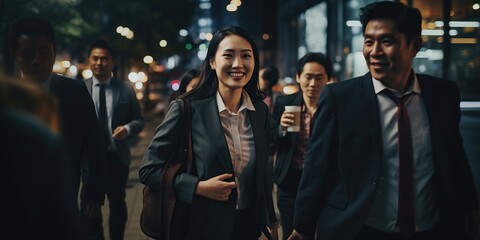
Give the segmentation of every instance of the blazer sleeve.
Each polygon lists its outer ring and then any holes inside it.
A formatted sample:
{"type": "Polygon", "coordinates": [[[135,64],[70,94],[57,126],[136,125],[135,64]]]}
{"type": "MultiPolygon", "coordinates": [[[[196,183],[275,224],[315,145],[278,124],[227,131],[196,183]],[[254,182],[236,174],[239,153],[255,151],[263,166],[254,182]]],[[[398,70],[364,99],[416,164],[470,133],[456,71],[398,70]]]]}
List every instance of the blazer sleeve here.
{"type": "Polygon", "coordinates": [[[283,113],[285,104],[283,102],[283,98],[279,97],[275,102],[273,108],[272,114],[271,117],[270,132],[269,137],[270,141],[274,144],[279,138],[285,136],[282,134],[282,130],[280,124],[280,120],[283,113]]]}
{"type": "Polygon", "coordinates": [[[454,173],[455,178],[459,181],[456,185],[457,194],[456,194],[460,206],[466,211],[479,210],[478,202],[478,198],[475,186],[475,182],[472,173],[466,153],[463,146],[463,140],[460,131],[460,120],[461,116],[460,105],[460,95],[458,87],[455,83],[451,82],[451,86],[448,86],[446,89],[450,90],[451,95],[450,99],[452,99],[451,104],[452,109],[451,111],[453,119],[452,123],[454,124],[450,142],[452,148],[452,156],[455,156],[454,161],[450,165],[452,171],[456,170],[454,173]]]}
{"type": "Polygon", "coordinates": [[[145,120],[142,114],[139,102],[138,101],[135,92],[132,87],[128,86],[127,85],[128,91],[128,100],[130,103],[130,107],[131,105],[129,116],[129,121],[127,124],[130,130],[129,131],[128,137],[130,138],[135,136],[139,134],[143,129],[145,124],[145,120]]]}
{"type": "Polygon", "coordinates": [[[320,204],[324,201],[328,175],[332,172],[336,171],[333,161],[336,159],[338,146],[337,127],[337,116],[335,111],[333,95],[329,87],[325,86],[322,91],[315,116],[315,124],[311,133],[310,141],[303,172],[297,193],[294,215],[294,227],[300,234],[311,235],[315,234],[317,220],[320,209],[320,204]]]}
{"type": "MultiPolygon", "coordinates": [[[[266,188],[264,192],[265,194],[265,202],[267,210],[267,226],[271,227],[274,223],[277,223],[276,215],[274,206],[272,193],[273,187],[273,158],[269,157],[267,161],[266,186],[266,188]]],[[[267,133],[266,136],[271,136],[269,127],[271,126],[271,120],[268,116],[265,124],[265,128],[267,133]]],[[[269,149],[271,152],[271,144],[269,143],[268,145],[270,149],[269,149]]],[[[270,116],[270,114],[267,115],[270,116]]]]}
{"type": "MultiPolygon", "coordinates": [[[[182,125],[182,114],[183,116],[182,104],[180,100],[176,100],[171,103],[163,121],[157,128],[149,146],[146,151],[139,171],[139,178],[141,183],[147,185],[155,191],[159,190],[161,175],[166,164],[174,152],[178,150],[180,142],[180,138],[183,126],[182,125]]],[[[175,177],[175,190],[177,199],[187,203],[191,203],[193,198],[198,180],[199,179],[195,176],[183,173],[175,177]]]]}
{"type": "Polygon", "coordinates": [[[104,203],[105,195],[105,182],[104,159],[103,148],[100,141],[100,131],[95,108],[93,101],[84,83],[78,82],[78,91],[79,93],[77,97],[81,110],[81,114],[77,114],[83,119],[80,121],[84,124],[79,125],[82,135],[88,160],[88,179],[85,192],[85,198],[88,200],[92,200],[102,204],[104,203]]]}

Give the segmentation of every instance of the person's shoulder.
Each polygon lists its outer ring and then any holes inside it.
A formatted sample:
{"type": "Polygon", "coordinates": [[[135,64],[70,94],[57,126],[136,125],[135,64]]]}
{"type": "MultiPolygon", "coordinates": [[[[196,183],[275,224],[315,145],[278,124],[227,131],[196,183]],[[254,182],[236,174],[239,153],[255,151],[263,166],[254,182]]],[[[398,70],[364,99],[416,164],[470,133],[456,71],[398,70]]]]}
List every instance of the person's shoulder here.
{"type": "Polygon", "coordinates": [[[124,89],[125,90],[133,90],[133,86],[125,81],[123,81],[117,77],[112,77],[111,80],[111,84],[119,87],[120,88],[124,89]]]}
{"type": "Polygon", "coordinates": [[[453,81],[448,80],[437,77],[431,75],[423,74],[416,74],[419,81],[423,81],[434,82],[445,84],[454,83],[453,81]]]}
{"type": "Polygon", "coordinates": [[[370,75],[363,75],[365,76],[354,77],[356,78],[347,79],[339,81],[326,85],[327,86],[334,89],[339,88],[339,89],[346,88],[357,87],[360,85],[364,85],[371,81],[371,77],[368,76],[370,75]]]}
{"type": "Polygon", "coordinates": [[[301,94],[300,90],[299,92],[293,94],[285,95],[280,95],[276,98],[276,102],[280,104],[287,103],[291,102],[298,98],[299,94],[301,94]]]}
{"type": "Polygon", "coordinates": [[[80,80],[74,79],[61,75],[56,74],[51,78],[57,83],[54,83],[62,87],[67,88],[78,89],[80,88],[81,89],[85,88],[85,85],[84,80],[80,80]]]}
{"type": "Polygon", "coordinates": [[[323,87],[322,92],[326,92],[326,91],[330,92],[335,95],[341,96],[344,95],[348,96],[352,93],[354,92],[361,91],[364,89],[372,88],[373,89],[372,85],[372,80],[369,74],[366,74],[366,75],[340,81],[328,84],[323,87]]]}
{"type": "Polygon", "coordinates": [[[21,142],[25,143],[27,141],[33,142],[37,142],[39,144],[34,144],[41,148],[50,145],[59,141],[58,136],[50,132],[50,131],[46,125],[31,115],[4,107],[0,108],[0,113],[2,120],[0,126],[1,131],[3,136],[5,136],[9,139],[9,143],[14,144],[17,142],[21,142]],[[17,139],[18,141],[14,140],[17,139]]]}
{"type": "Polygon", "coordinates": [[[433,88],[440,88],[448,90],[457,89],[458,87],[457,83],[453,81],[444,79],[429,75],[423,74],[417,74],[417,78],[420,83],[421,87],[423,84],[423,86],[428,85],[433,88]]]}
{"type": "Polygon", "coordinates": [[[253,104],[256,110],[264,111],[268,111],[268,107],[265,102],[262,101],[262,100],[258,100],[256,101],[252,101],[253,104]]]}
{"type": "Polygon", "coordinates": [[[65,84],[76,84],[83,81],[79,80],[76,80],[66,76],[58,74],[54,74],[52,77],[52,79],[56,79],[55,80],[65,84]]]}

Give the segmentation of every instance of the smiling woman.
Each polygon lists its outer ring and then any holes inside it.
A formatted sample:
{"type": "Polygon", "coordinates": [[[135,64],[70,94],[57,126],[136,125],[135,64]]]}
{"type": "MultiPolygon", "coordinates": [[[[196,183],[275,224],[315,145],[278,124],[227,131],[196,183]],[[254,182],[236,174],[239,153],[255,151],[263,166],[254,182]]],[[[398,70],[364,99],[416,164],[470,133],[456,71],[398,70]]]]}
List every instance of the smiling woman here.
{"type": "Polygon", "coordinates": [[[243,88],[251,79],[255,62],[252,48],[248,41],[241,37],[236,35],[231,35],[224,38],[224,40],[219,44],[217,52],[214,58],[209,61],[211,68],[215,71],[218,78],[219,84],[218,90],[227,107],[230,111],[235,112],[238,110],[241,96],[243,88]]]}
{"type": "MultiPolygon", "coordinates": [[[[191,117],[192,131],[191,136],[194,166],[193,174],[182,173],[176,177],[174,187],[177,200],[190,204],[191,214],[188,228],[181,239],[259,239],[262,230],[267,237],[277,239],[275,214],[273,208],[271,177],[269,174],[267,136],[268,111],[258,86],[258,52],[253,40],[243,29],[236,27],[227,27],[216,32],[209,46],[206,58],[202,66],[199,87],[180,97],[188,99],[191,105],[191,117]],[[218,222],[222,222],[222,228],[218,228],[218,222]],[[267,226],[273,226],[267,230],[267,226]]],[[[158,128],[145,154],[139,173],[141,182],[155,190],[159,189],[161,175],[170,157],[180,144],[179,133],[183,128],[182,101],[176,100],[171,103],[164,120],[158,128]]]]}

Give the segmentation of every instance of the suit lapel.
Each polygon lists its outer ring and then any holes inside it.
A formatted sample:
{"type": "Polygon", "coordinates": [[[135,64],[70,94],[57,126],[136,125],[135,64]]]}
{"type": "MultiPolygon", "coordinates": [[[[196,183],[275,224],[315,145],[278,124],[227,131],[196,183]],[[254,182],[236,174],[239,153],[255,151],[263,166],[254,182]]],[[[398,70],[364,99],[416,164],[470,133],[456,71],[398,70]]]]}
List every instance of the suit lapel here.
{"type": "Polygon", "coordinates": [[[119,100],[121,89],[121,82],[117,79],[114,76],[111,80],[112,99],[113,100],[112,105],[112,123],[113,125],[113,120],[116,113],[118,102],[119,104],[119,100]]]}
{"type": "Polygon", "coordinates": [[[434,118],[434,112],[432,97],[433,99],[433,92],[430,85],[427,80],[426,82],[421,76],[417,75],[417,79],[420,86],[422,99],[424,102],[429,122],[431,128],[435,128],[435,125],[432,126],[432,121],[434,118]]]}
{"type": "MultiPolygon", "coordinates": [[[[256,170],[256,183],[263,183],[262,179],[265,179],[265,172],[264,170],[267,162],[263,160],[265,160],[267,156],[266,153],[267,145],[265,136],[266,136],[265,128],[264,123],[265,125],[265,115],[261,111],[259,104],[254,104],[256,111],[247,111],[250,122],[255,143],[255,164],[257,165],[256,170]]],[[[259,197],[262,193],[258,191],[262,191],[263,188],[257,185],[257,193],[259,197]]]]}
{"type": "Polygon", "coordinates": [[[92,95],[92,90],[93,80],[94,79],[90,78],[85,81],[87,89],[91,97],[92,95]]]}
{"type": "Polygon", "coordinates": [[[207,99],[192,102],[192,107],[194,111],[201,121],[204,128],[207,132],[214,147],[217,153],[222,164],[225,168],[227,173],[233,173],[233,168],[230,154],[228,149],[228,145],[226,141],[222,125],[220,121],[219,113],[217,104],[214,96],[207,99]]]}
{"type": "Polygon", "coordinates": [[[359,104],[364,107],[360,108],[365,110],[364,121],[367,126],[365,126],[370,132],[370,136],[373,142],[373,145],[378,147],[378,153],[380,157],[383,155],[383,139],[380,128],[380,122],[379,109],[377,97],[375,93],[370,73],[366,73],[360,82],[360,89],[361,89],[359,98],[360,98],[359,104]]]}
{"type": "Polygon", "coordinates": [[[435,111],[436,108],[433,107],[435,101],[434,98],[434,91],[431,84],[425,79],[418,75],[417,74],[417,79],[420,86],[421,92],[421,96],[424,103],[427,114],[430,130],[430,134],[432,145],[432,150],[434,154],[434,161],[439,157],[441,158],[444,154],[438,153],[442,151],[441,143],[440,139],[443,139],[439,136],[438,136],[441,131],[441,127],[438,126],[438,120],[442,119],[438,116],[435,111]]]}

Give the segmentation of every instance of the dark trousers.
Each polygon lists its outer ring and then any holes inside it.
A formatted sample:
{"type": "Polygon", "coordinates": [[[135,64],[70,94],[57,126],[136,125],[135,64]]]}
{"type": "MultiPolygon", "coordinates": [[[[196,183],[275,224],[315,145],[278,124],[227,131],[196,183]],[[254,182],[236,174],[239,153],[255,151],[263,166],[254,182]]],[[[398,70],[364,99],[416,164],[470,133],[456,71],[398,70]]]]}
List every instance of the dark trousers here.
{"type": "MultiPolygon", "coordinates": [[[[105,157],[106,181],[106,194],[109,205],[109,232],[111,240],[124,240],[124,233],[127,220],[127,208],[125,200],[126,194],[126,188],[129,171],[129,167],[123,165],[115,152],[108,152],[105,157]]],[[[88,239],[95,240],[104,240],[102,213],[96,218],[86,220],[88,239]]]]}
{"type": "Polygon", "coordinates": [[[232,240],[257,240],[261,235],[261,231],[258,223],[256,219],[256,214],[252,208],[248,208],[243,210],[236,210],[235,217],[234,229],[232,235],[232,240]]]}
{"type": "Polygon", "coordinates": [[[280,220],[282,229],[283,237],[282,239],[285,240],[290,236],[293,230],[294,218],[295,201],[297,193],[297,190],[301,176],[302,170],[290,168],[285,178],[281,184],[277,186],[277,206],[279,210],[280,216],[280,220]]]}
{"type": "Polygon", "coordinates": [[[280,220],[282,228],[283,238],[281,239],[285,240],[289,237],[293,230],[294,209],[295,203],[296,193],[294,194],[289,193],[281,188],[277,186],[277,205],[279,210],[280,216],[280,220]]]}
{"type": "Polygon", "coordinates": [[[415,232],[411,237],[405,237],[399,233],[389,233],[374,229],[364,225],[361,230],[356,240],[435,240],[442,239],[439,228],[435,227],[431,230],[419,232],[415,232]]]}

